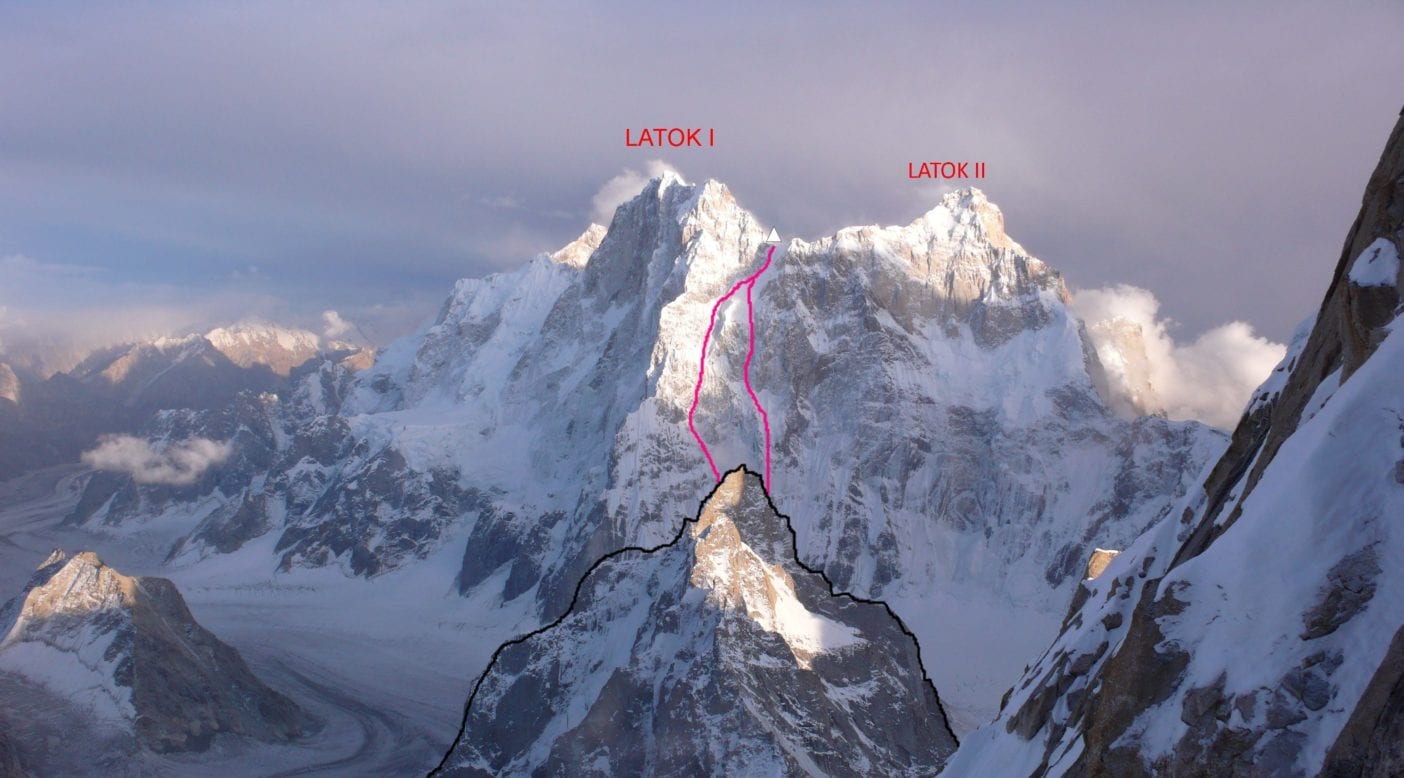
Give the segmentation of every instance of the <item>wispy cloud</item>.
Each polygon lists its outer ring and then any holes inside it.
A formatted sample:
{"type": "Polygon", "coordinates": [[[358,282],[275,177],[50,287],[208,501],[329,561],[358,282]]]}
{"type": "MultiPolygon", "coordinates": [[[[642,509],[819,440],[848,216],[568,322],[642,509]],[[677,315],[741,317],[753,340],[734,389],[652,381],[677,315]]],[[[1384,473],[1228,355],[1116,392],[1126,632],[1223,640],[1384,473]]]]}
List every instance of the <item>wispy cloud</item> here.
{"type": "Polygon", "coordinates": [[[125,473],[138,483],[180,486],[195,483],[209,468],[224,462],[233,450],[230,444],[198,437],[157,447],[145,439],[129,435],[111,435],[103,437],[95,448],[82,454],[82,463],[99,470],[125,473]]]}
{"type": "Polygon", "coordinates": [[[650,160],[642,171],[631,168],[626,168],[603,184],[591,198],[592,211],[591,216],[593,223],[608,225],[618,206],[635,197],[649,180],[666,172],[678,173],[674,167],[660,160],[650,160]]]}

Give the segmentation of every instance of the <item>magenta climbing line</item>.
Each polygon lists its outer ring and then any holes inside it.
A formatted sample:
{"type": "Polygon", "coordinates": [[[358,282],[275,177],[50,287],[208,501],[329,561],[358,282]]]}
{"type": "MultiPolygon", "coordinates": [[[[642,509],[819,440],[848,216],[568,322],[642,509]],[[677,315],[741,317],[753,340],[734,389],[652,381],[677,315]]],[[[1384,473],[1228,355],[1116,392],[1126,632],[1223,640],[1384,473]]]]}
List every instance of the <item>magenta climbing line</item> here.
{"type": "Polygon", "coordinates": [[[729,299],[745,285],[747,289],[747,315],[749,346],[743,369],[743,382],[762,420],[765,436],[765,484],[768,488],[770,477],[770,434],[767,416],[749,382],[749,368],[754,352],[754,332],[753,309],[751,293],[758,278],[770,266],[776,246],[770,246],[765,263],[752,275],[739,281],[712,306],[708,326],[703,339],[698,378],[694,391],[694,399],[688,413],[688,427],[699,446],[716,480],[721,482],[721,475],[705,442],[695,427],[694,418],[700,402],[700,394],[705,374],[705,364],[711,333],[714,328],[718,310],[729,299]]]}
{"type": "Polygon", "coordinates": [[[765,467],[763,485],[768,490],[771,486],[771,437],[767,414],[750,382],[749,372],[755,349],[755,332],[753,311],[752,294],[756,280],[769,267],[776,246],[771,246],[764,264],[747,285],[746,296],[749,341],[747,354],[743,366],[743,383],[760,417],[764,433],[764,453],[765,467]]]}
{"type": "Polygon", "coordinates": [[[726,294],[719,298],[712,308],[707,330],[704,334],[698,379],[694,391],[694,399],[688,414],[688,425],[717,481],[721,482],[721,475],[715,464],[708,448],[694,426],[694,417],[700,401],[700,394],[705,373],[706,356],[711,332],[714,326],[717,313],[721,305],[738,291],[748,281],[744,279],[735,284],[726,294]]]}

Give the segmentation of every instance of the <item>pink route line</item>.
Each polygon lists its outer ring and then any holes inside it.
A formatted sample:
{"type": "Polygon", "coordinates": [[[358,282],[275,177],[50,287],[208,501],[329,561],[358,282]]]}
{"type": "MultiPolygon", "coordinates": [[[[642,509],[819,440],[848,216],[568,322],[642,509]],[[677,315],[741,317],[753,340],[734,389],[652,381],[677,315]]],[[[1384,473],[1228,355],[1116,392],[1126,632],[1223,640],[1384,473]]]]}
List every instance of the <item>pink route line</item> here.
{"type": "MultiPolygon", "coordinates": [[[[747,355],[743,365],[743,383],[761,419],[764,432],[764,447],[765,469],[763,485],[768,489],[771,484],[771,435],[767,414],[749,380],[749,371],[755,349],[755,343],[752,296],[755,280],[746,287],[746,295],[749,343],[747,355]]],[[[767,268],[775,248],[772,245],[765,264],[757,276],[767,268]]]]}
{"type": "Polygon", "coordinates": [[[765,472],[764,485],[769,489],[771,468],[771,455],[770,451],[771,435],[767,415],[749,381],[749,369],[754,355],[755,345],[752,293],[755,283],[770,265],[776,248],[773,244],[768,251],[765,263],[752,275],[738,282],[712,306],[708,328],[704,334],[698,378],[694,391],[694,399],[688,414],[688,425],[717,481],[721,482],[721,475],[706,444],[694,425],[694,417],[700,402],[700,393],[705,373],[705,364],[710,338],[719,308],[745,285],[746,291],[748,333],[748,350],[743,367],[743,383],[762,421],[765,441],[765,472]]]}

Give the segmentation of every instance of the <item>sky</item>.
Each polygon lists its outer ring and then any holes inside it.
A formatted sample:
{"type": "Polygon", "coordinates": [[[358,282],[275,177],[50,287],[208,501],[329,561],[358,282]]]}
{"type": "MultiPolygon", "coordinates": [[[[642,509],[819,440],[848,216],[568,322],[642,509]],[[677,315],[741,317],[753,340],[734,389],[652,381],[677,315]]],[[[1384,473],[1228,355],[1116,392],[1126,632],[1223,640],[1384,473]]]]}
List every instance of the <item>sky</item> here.
{"type": "Polygon", "coordinates": [[[53,3],[0,3],[0,350],[62,341],[98,342],[258,318],[317,327],[331,309],[382,344],[431,316],[456,279],[509,269],[575,238],[618,193],[608,188],[666,162],[690,180],[720,179],[756,215],[788,237],[819,238],[851,224],[905,224],[938,202],[940,185],[906,179],[909,161],[983,160],[989,173],[979,184],[1004,211],[1009,233],[1079,289],[1131,288],[1150,292],[1169,336],[1187,342],[1235,320],[1279,343],[1319,304],[1372,168],[1404,101],[1403,3],[1271,4],[954,3],[422,3],[53,3]],[[625,147],[625,130],[650,126],[714,127],[716,147],[667,151],[625,147]]]}

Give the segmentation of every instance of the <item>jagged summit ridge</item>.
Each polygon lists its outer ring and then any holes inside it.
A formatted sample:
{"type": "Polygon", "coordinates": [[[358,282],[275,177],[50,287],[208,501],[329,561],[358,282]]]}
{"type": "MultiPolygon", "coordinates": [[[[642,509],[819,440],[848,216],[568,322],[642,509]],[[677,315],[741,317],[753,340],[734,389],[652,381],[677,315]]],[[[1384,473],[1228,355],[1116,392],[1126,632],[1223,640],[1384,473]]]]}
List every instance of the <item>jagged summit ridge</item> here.
{"type": "MultiPolygon", "coordinates": [[[[192,530],[178,550],[183,560],[250,547],[250,539],[272,531],[280,569],[336,565],[355,575],[382,575],[452,548],[463,556],[454,584],[460,593],[506,604],[528,596],[544,623],[562,613],[587,566],[614,548],[656,545],[672,538],[714,480],[686,422],[697,386],[702,342],[716,300],[765,261],[767,228],[720,183],[659,178],[617,209],[605,231],[591,230],[560,256],[542,255],[516,271],[460,281],[432,322],[383,351],[372,368],[356,375],[333,368],[303,377],[276,405],[205,417],[181,428],[216,441],[243,435],[228,463],[203,483],[175,493],[142,490],[109,504],[112,485],[90,484],[88,521],[135,525],[145,515],[175,515],[192,530]]],[[[982,194],[956,193],[928,217],[901,228],[861,228],[818,240],[784,242],[754,289],[755,353],[750,382],[770,416],[775,496],[797,515],[801,557],[849,591],[893,602],[922,636],[949,634],[957,612],[1002,611],[1029,602],[1028,613],[966,628],[992,666],[967,686],[942,684],[966,711],[982,696],[985,717],[1029,650],[1051,636],[1088,544],[1121,548],[1164,510],[1219,440],[1198,425],[1114,418],[1097,395],[1099,366],[1054,272],[1009,241],[982,194]]],[[[764,460],[763,434],[741,380],[750,331],[744,294],[719,307],[694,420],[720,469],[764,460]]]]}
{"type": "Polygon", "coordinates": [[[884,606],[834,595],[827,581],[797,561],[788,521],[774,511],[757,475],[740,469],[728,474],[693,520],[667,546],[619,552],[597,564],[581,583],[571,610],[557,623],[502,648],[473,691],[461,737],[440,768],[443,775],[571,771],[586,774],[735,774],[739,771],[792,775],[932,775],[955,747],[938,700],[922,669],[915,641],[884,606]]]}
{"type": "Polygon", "coordinates": [[[945,194],[939,203],[916,221],[938,235],[943,234],[947,241],[970,244],[987,243],[996,248],[1013,250],[1023,254],[1027,252],[1006,234],[1003,211],[989,199],[983,191],[974,187],[965,187],[945,194]]]}

